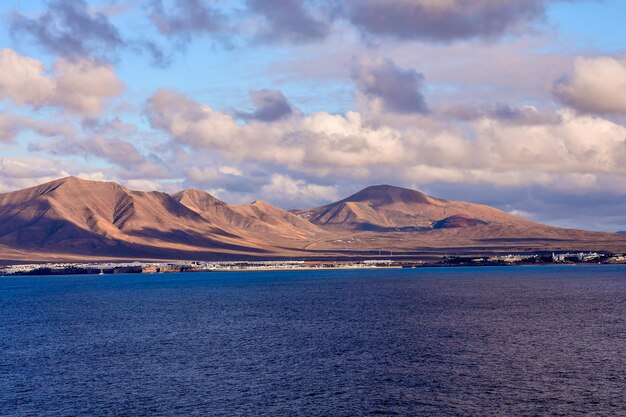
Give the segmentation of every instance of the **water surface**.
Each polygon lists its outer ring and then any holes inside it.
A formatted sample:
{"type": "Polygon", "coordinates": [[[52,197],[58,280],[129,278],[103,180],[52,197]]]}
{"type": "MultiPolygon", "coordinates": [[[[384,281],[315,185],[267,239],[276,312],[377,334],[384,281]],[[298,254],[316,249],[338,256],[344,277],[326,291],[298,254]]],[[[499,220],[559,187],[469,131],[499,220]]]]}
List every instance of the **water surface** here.
{"type": "Polygon", "coordinates": [[[436,416],[626,415],[626,268],[622,266],[432,268],[403,270],[252,272],[0,278],[0,416],[182,415],[225,416],[436,416]]]}

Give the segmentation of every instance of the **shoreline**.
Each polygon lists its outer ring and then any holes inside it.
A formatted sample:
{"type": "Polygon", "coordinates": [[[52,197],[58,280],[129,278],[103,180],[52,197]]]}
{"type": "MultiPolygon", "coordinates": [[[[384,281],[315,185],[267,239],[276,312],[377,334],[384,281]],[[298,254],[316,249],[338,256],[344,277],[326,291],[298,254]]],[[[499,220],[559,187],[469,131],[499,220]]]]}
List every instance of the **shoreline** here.
{"type": "Polygon", "coordinates": [[[448,257],[435,260],[402,260],[384,259],[345,261],[328,261],[324,262],[314,261],[233,261],[211,262],[189,261],[155,262],[106,262],[72,263],[16,264],[0,268],[0,277],[5,278],[20,276],[88,275],[143,274],[147,275],[165,273],[220,272],[260,272],[328,270],[393,269],[443,268],[466,267],[493,267],[571,265],[613,265],[626,264],[626,255],[610,255],[594,253],[547,255],[510,255],[486,258],[464,257],[448,257]]]}

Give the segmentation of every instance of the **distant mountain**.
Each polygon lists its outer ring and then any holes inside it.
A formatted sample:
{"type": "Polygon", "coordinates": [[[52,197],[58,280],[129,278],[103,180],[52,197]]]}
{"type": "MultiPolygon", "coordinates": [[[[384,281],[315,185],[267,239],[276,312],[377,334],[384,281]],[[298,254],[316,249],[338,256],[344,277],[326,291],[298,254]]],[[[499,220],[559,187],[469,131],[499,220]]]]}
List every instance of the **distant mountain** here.
{"type": "Polygon", "coordinates": [[[431,197],[418,191],[387,185],[369,187],[340,201],[318,208],[296,211],[295,213],[317,225],[329,228],[339,228],[355,230],[387,231],[410,228],[423,230],[453,228],[463,228],[493,223],[498,224],[518,224],[531,225],[528,221],[512,216],[491,207],[470,203],[450,201],[431,197]]]}
{"type": "Polygon", "coordinates": [[[616,232],[617,234],[622,235],[626,235],[626,231],[620,231],[616,232]]]}
{"type": "MultiPolygon", "coordinates": [[[[514,216],[492,207],[473,203],[453,201],[435,198],[414,190],[387,185],[377,185],[368,187],[340,201],[321,207],[293,212],[326,230],[341,233],[360,232],[356,241],[352,241],[351,247],[365,250],[373,244],[398,251],[413,247],[423,251],[429,248],[455,248],[458,252],[480,250],[491,248],[540,251],[563,250],[570,248],[605,248],[622,247],[609,234],[559,228],[540,224],[514,216]]],[[[318,242],[306,248],[310,249],[322,249],[325,242],[318,242]]]]}
{"type": "Polygon", "coordinates": [[[244,205],[230,205],[201,190],[190,189],[171,195],[159,192],[132,191],[116,183],[83,180],[75,177],[68,177],[34,187],[0,195],[0,260],[120,259],[227,259],[253,257],[294,257],[371,256],[374,252],[393,251],[396,255],[439,254],[451,252],[502,252],[570,250],[626,250],[626,237],[614,234],[564,229],[534,223],[484,205],[438,199],[413,190],[386,185],[369,187],[340,201],[322,207],[288,212],[260,200],[244,205]]]}

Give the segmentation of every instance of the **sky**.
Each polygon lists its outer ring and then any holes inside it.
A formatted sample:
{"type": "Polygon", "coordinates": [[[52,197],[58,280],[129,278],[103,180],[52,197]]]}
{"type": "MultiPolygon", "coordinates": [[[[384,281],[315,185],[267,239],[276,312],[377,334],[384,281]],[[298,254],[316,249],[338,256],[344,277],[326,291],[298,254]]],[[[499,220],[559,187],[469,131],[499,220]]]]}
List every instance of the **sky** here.
{"type": "Polygon", "coordinates": [[[286,209],[318,206],[343,198],[369,185],[390,184],[415,189],[437,197],[488,204],[527,219],[564,227],[609,231],[626,230],[626,24],[626,2],[618,0],[192,0],[85,1],[80,0],[8,1],[0,4],[0,192],[8,192],[70,175],[97,180],[116,181],[134,190],[173,192],[186,188],[204,189],[224,201],[239,204],[261,198],[286,209]]]}

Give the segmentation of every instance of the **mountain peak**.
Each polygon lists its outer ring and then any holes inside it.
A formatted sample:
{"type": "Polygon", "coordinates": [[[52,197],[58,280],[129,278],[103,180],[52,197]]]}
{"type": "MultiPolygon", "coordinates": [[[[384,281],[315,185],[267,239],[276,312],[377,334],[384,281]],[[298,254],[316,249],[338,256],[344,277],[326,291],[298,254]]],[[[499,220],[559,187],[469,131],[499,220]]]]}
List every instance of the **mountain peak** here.
{"type": "Polygon", "coordinates": [[[113,189],[117,189],[128,193],[128,189],[115,182],[110,182],[90,180],[85,179],[75,176],[68,176],[50,181],[21,190],[14,191],[6,193],[0,193],[0,195],[11,194],[24,196],[29,195],[31,199],[42,195],[46,195],[54,192],[59,193],[76,193],[82,196],[95,189],[102,190],[102,186],[107,186],[113,189]]]}
{"type": "Polygon", "coordinates": [[[250,203],[251,206],[253,206],[261,208],[272,208],[270,209],[278,208],[263,200],[258,199],[250,203]]]}
{"type": "Polygon", "coordinates": [[[63,186],[63,189],[67,188],[72,190],[89,189],[99,186],[107,186],[112,187],[126,191],[129,189],[116,182],[112,181],[103,181],[87,179],[81,178],[77,176],[68,176],[63,178],[52,181],[48,183],[42,184],[45,188],[56,189],[63,186]]]}
{"type": "Polygon", "coordinates": [[[343,202],[366,202],[375,205],[386,205],[396,203],[412,203],[431,204],[431,198],[425,194],[418,191],[391,185],[384,184],[382,185],[378,185],[370,186],[344,199],[343,202]]]}
{"type": "Polygon", "coordinates": [[[63,177],[56,180],[55,182],[64,183],[68,183],[84,181],[80,177],[72,175],[64,177],[63,177]]]}
{"type": "Polygon", "coordinates": [[[210,194],[206,192],[206,191],[195,188],[187,188],[178,192],[178,193],[191,194],[210,194]]]}
{"type": "Polygon", "coordinates": [[[72,175],[69,176],[65,177],[64,177],[57,180],[53,181],[54,182],[65,184],[83,184],[104,183],[113,183],[117,184],[117,183],[110,181],[102,181],[87,179],[72,175]]]}
{"type": "Polygon", "coordinates": [[[203,197],[218,200],[218,199],[206,191],[194,188],[188,188],[173,194],[175,195],[188,196],[203,197]]]}
{"type": "Polygon", "coordinates": [[[207,192],[199,189],[190,188],[181,191],[172,195],[173,199],[196,211],[206,211],[209,207],[216,206],[223,206],[227,204],[223,202],[207,192]]]}

